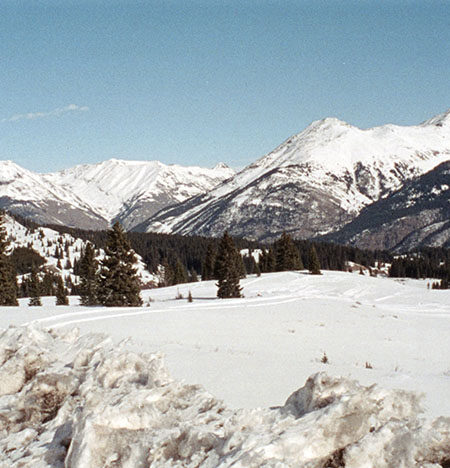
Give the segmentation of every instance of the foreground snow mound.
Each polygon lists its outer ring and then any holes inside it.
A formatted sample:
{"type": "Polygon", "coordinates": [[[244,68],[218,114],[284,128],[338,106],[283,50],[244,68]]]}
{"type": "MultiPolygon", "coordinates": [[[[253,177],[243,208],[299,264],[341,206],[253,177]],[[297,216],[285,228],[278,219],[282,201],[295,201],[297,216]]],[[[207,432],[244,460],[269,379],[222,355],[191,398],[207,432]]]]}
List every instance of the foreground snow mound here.
{"type": "Polygon", "coordinates": [[[364,387],[353,381],[320,373],[309,378],[304,387],[293,393],[282,407],[267,409],[231,410],[200,387],[171,380],[159,354],[138,354],[128,351],[125,343],[117,345],[103,335],[95,334],[81,336],[75,331],[46,331],[30,327],[10,328],[0,334],[0,467],[134,468],[147,467],[297,467],[314,468],[337,467],[448,467],[450,462],[450,419],[444,417],[425,425],[418,416],[420,412],[419,398],[411,393],[399,390],[386,391],[375,386],[364,387]]]}

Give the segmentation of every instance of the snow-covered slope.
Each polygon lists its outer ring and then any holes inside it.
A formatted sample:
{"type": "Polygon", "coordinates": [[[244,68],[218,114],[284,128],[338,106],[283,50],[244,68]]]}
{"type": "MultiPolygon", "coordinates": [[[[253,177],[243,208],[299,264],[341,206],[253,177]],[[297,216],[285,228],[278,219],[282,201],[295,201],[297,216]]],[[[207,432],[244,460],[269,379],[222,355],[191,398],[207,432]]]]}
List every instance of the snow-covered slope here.
{"type": "Polygon", "coordinates": [[[361,248],[374,249],[389,249],[397,251],[410,251],[424,246],[437,247],[441,246],[450,247],[450,161],[446,161],[418,178],[406,183],[401,189],[363,209],[359,216],[341,230],[337,232],[324,237],[324,240],[330,240],[341,243],[355,245],[361,248]]]}
{"type": "Polygon", "coordinates": [[[337,229],[353,219],[361,209],[397,189],[407,180],[424,173],[450,158],[450,111],[443,114],[416,126],[405,127],[389,125],[363,130],[334,118],[329,118],[313,123],[302,132],[290,138],[273,151],[247,167],[228,182],[222,184],[209,193],[187,201],[175,207],[164,210],[137,228],[141,230],[218,236],[226,229],[235,235],[261,239],[277,237],[284,229],[299,237],[308,237],[337,229]]]}
{"type": "Polygon", "coordinates": [[[23,168],[10,161],[0,161],[0,208],[9,210],[23,217],[33,219],[36,223],[47,224],[60,224],[95,229],[105,228],[107,224],[106,220],[92,209],[89,203],[74,194],[62,185],[56,184],[46,179],[43,175],[34,173],[23,168]]]}
{"type": "Polygon", "coordinates": [[[22,168],[10,161],[0,161],[0,207],[39,223],[57,224],[88,229],[104,229],[113,221],[118,220],[128,229],[143,221],[160,209],[208,191],[233,175],[234,171],[221,163],[212,169],[163,164],[157,161],[123,161],[114,159],[97,164],[77,166],[60,172],[48,174],[37,174],[22,168]]]}
{"type": "Polygon", "coordinates": [[[449,361],[450,290],[427,290],[426,281],[393,279],[326,271],[316,277],[304,271],[263,274],[242,280],[245,298],[222,300],[215,298],[215,281],[208,281],[143,291],[144,300],[153,297],[150,306],[129,308],[80,307],[73,296],[70,306],[56,306],[45,297],[43,307],[27,307],[27,300],[20,300],[20,307],[0,307],[0,377],[0,466],[11,468],[184,467],[313,468],[336,467],[357,468],[447,468],[450,454],[450,376],[449,361]],[[175,299],[179,292],[185,296],[192,290],[193,303],[175,299]],[[159,350],[165,353],[172,379],[162,362],[159,350]],[[117,344],[131,335],[133,340],[117,344]]]}
{"type": "MultiPolygon", "coordinates": [[[[33,229],[24,226],[19,222],[10,216],[6,214],[4,226],[10,242],[11,252],[14,248],[21,247],[27,247],[32,249],[45,259],[44,269],[51,271],[60,275],[64,278],[70,277],[73,283],[77,283],[79,279],[74,273],[73,269],[75,262],[79,260],[82,252],[86,245],[85,241],[79,238],[76,238],[66,233],[62,234],[52,229],[41,227],[33,229]]],[[[157,283],[157,278],[147,270],[146,266],[141,257],[137,254],[137,262],[135,266],[142,285],[157,283]]],[[[102,249],[97,251],[97,257],[100,261],[104,254],[102,249]]]]}
{"type": "Polygon", "coordinates": [[[82,165],[59,172],[45,175],[45,179],[59,186],[63,186],[90,205],[92,210],[109,220],[119,220],[126,228],[130,229],[161,209],[200,194],[207,192],[223,181],[233,176],[235,172],[224,164],[219,164],[212,169],[197,167],[185,167],[177,165],[166,165],[158,161],[128,161],[112,159],[98,164],[82,165]]]}
{"type": "Polygon", "coordinates": [[[0,463],[7,468],[106,468],[155,468],[298,467],[319,468],[344,466],[348,468],[368,467],[391,468],[445,467],[448,454],[450,420],[443,418],[424,424],[418,416],[420,405],[416,395],[400,390],[387,391],[376,386],[364,387],[349,379],[328,377],[324,372],[310,377],[303,387],[291,394],[283,406],[270,409],[232,410],[200,387],[172,380],[166,371],[159,355],[134,353],[101,335],[78,336],[77,332],[47,331],[31,328],[11,328],[0,334],[0,463]]]}

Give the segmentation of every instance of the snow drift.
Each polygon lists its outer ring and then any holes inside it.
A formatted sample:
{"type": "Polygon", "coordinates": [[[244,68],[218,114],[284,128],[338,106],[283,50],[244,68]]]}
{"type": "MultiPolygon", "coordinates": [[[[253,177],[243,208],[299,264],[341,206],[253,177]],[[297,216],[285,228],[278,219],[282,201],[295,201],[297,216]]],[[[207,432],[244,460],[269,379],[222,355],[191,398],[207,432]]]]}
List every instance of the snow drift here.
{"type": "Polygon", "coordinates": [[[98,334],[79,335],[78,331],[44,330],[33,327],[11,327],[0,334],[0,467],[64,467],[71,468],[124,467],[301,467],[314,468],[337,467],[448,467],[450,462],[450,417],[425,423],[420,417],[420,397],[410,392],[361,386],[357,382],[320,373],[311,376],[303,387],[293,393],[282,407],[268,409],[232,410],[200,387],[170,379],[159,354],[139,354],[129,351],[125,342],[118,345],[106,336],[98,334]]]}

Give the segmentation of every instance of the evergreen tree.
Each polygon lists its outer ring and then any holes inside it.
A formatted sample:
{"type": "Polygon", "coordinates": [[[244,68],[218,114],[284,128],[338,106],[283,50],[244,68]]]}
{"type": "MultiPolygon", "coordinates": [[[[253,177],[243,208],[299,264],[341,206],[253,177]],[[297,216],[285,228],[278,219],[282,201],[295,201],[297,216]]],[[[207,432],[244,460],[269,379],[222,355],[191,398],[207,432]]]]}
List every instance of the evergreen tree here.
{"type": "Polygon", "coordinates": [[[108,237],[105,249],[105,257],[101,262],[100,279],[99,298],[101,303],[106,306],[139,306],[143,304],[140,295],[140,286],[137,271],[133,266],[137,260],[134,252],[131,248],[130,244],[120,224],[116,222],[113,227],[108,233],[108,237]]]}
{"type": "Polygon", "coordinates": [[[219,244],[219,247],[216,259],[215,269],[218,281],[217,285],[218,287],[217,296],[220,298],[224,298],[241,297],[241,288],[239,284],[241,274],[240,265],[236,257],[240,256],[234,245],[232,238],[225,232],[219,244]]]}
{"type": "Polygon", "coordinates": [[[206,255],[202,264],[202,278],[201,276],[202,281],[211,280],[215,278],[214,273],[215,275],[215,265],[217,252],[214,243],[210,242],[207,248],[206,255]]]}
{"type": "Polygon", "coordinates": [[[99,284],[98,263],[95,257],[95,252],[94,248],[90,242],[88,242],[79,262],[78,266],[79,270],[80,282],[78,289],[80,297],[80,304],[86,306],[91,306],[99,304],[98,294],[99,284]]]}
{"type": "Polygon", "coordinates": [[[162,273],[158,286],[161,287],[165,287],[173,285],[174,272],[167,259],[168,258],[164,258],[162,261],[162,273]]]}
{"type": "Polygon", "coordinates": [[[64,283],[62,277],[58,276],[56,280],[57,287],[56,290],[56,304],[57,306],[62,305],[68,305],[69,301],[67,295],[67,291],[65,287],[64,288],[64,283]]]}
{"type": "Polygon", "coordinates": [[[263,247],[259,256],[257,265],[260,272],[267,272],[267,256],[268,258],[267,252],[263,247]]]}
{"type": "Polygon", "coordinates": [[[312,275],[321,275],[319,259],[315,248],[312,244],[309,253],[309,270],[312,275]]]}
{"type": "Polygon", "coordinates": [[[279,271],[283,271],[298,270],[304,268],[300,258],[299,253],[290,235],[284,232],[281,236],[275,243],[274,248],[275,246],[276,270],[279,271]]]}
{"type": "Polygon", "coordinates": [[[54,282],[55,284],[55,279],[54,275],[50,272],[49,271],[45,271],[44,275],[41,282],[40,283],[40,294],[44,296],[53,296],[55,293],[54,282]]]}
{"type": "Polygon", "coordinates": [[[29,286],[29,295],[30,297],[29,302],[29,306],[42,306],[41,299],[40,286],[40,281],[37,272],[35,268],[33,268],[31,274],[29,286]]]}
{"type": "Polygon", "coordinates": [[[180,259],[177,259],[175,266],[173,270],[172,285],[180,284],[182,283],[186,283],[188,279],[187,277],[187,273],[185,268],[181,262],[180,259]]]}
{"type": "Polygon", "coordinates": [[[235,249],[235,257],[236,267],[239,273],[239,277],[242,279],[246,277],[246,270],[242,255],[240,254],[239,250],[235,249]]]}
{"type": "Polygon", "coordinates": [[[17,296],[18,290],[16,276],[8,256],[9,252],[9,242],[7,239],[7,234],[3,224],[4,222],[4,214],[0,211],[0,306],[18,306],[17,296]]]}
{"type": "Polygon", "coordinates": [[[276,271],[276,257],[273,248],[270,248],[268,252],[267,261],[267,272],[272,272],[276,271]]]}
{"type": "Polygon", "coordinates": [[[189,282],[198,282],[198,277],[197,273],[195,269],[192,269],[189,276],[189,282]]]}

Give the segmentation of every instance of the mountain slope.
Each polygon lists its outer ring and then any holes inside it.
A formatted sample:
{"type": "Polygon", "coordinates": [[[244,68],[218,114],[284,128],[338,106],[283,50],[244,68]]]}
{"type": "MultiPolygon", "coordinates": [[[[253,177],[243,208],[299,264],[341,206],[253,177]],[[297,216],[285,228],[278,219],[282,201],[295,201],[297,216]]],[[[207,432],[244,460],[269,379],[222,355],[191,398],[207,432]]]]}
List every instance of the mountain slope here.
{"type": "Polygon", "coordinates": [[[313,123],[302,132],[290,138],[273,151],[247,167],[229,181],[222,184],[209,193],[162,211],[135,229],[139,230],[217,236],[227,229],[233,235],[256,239],[272,239],[285,230],[299,237],[308,237],[337,230],[357,216],[361,209],[401,187],[403,183],[430,170],[442,162],[450,159],[450,111],[416,126],[406,127],[391,125],[362,130],[332,117],[313,123]]]}
{"type": "Polygon", "coordinates": [[[86,229],[105,229],[112,221],[119,220],[128,230],[162,208],[182,201],[211,189],[234,174],[233,170],[221,163],[212,169],[196,167],[184,167],[176,165],[165,165],[157,161],[130,161],[110,160],[97,164],[83,165],[55,173],[45,174],[37,174],[22,168],[9,161],[0,161],[0,207],[40,223],[59,224],[86,229]]]}
{"type": "Polygon", "coordinates": [[[212,189],[221,182],[233,176],[235,172],[224,164],[219,164],[212,169],[196,167],[185,167],[177,165],[166,165],[158,161],[128,161],[112,159],[98,164],[77,166],[57,173],[47,174],[45,178],[54,183],[67,187],[70,191],[90,204],[93,210],[109,220],[114,221],[119,220],[128,230],[163,208],[183,201],[212,189]]]}
{"type": "Polygon", "coordinates": [[[10,161],[0,161],[0,209],[6,209],[25,218],[29,218],[40,224],[58,224],[89,229],[103,229],[107,227],[108,221],[93,210],[89,204],[62,186],[45,179],[41,174],[36,174],[21,167],[10,161]]]}
{"type": "Polygon", "coordinates": [[[369,249],[393,249],[399,251],[409,251],[415,248],[425,246],[443,246],[450,247],[450,161],[447,161],[425,174],[405,184],[400,190],[362,210],[359,216],[341,230],[326,237],[325,239],[369,249]]]}
{"type": "MultiPolygon", "coordinates": [[[[44,269],[58,274],[67,279],[69,275],[73,283],[78,283],[79,279],[74,272],[74,265],[80,259],[82,250],[86,247],[87,241],[72,236],[66,233],[60,233],[52,229],[42,227],[30,228],[23,225],[17,220],[6,213],[5,220],[5,227],[11,247],[11,251],[19,247],[27,247],[32,249],[45,259],[44,269]]],[[[137,261],[135,265],[138,275],[142,284],[157,284],[157,277],[149,272],[141,256],[136,253],[137,261]]],[[[97,259],[100,260],[104,255],[104,251],[99,248],[97,259]]]]}

